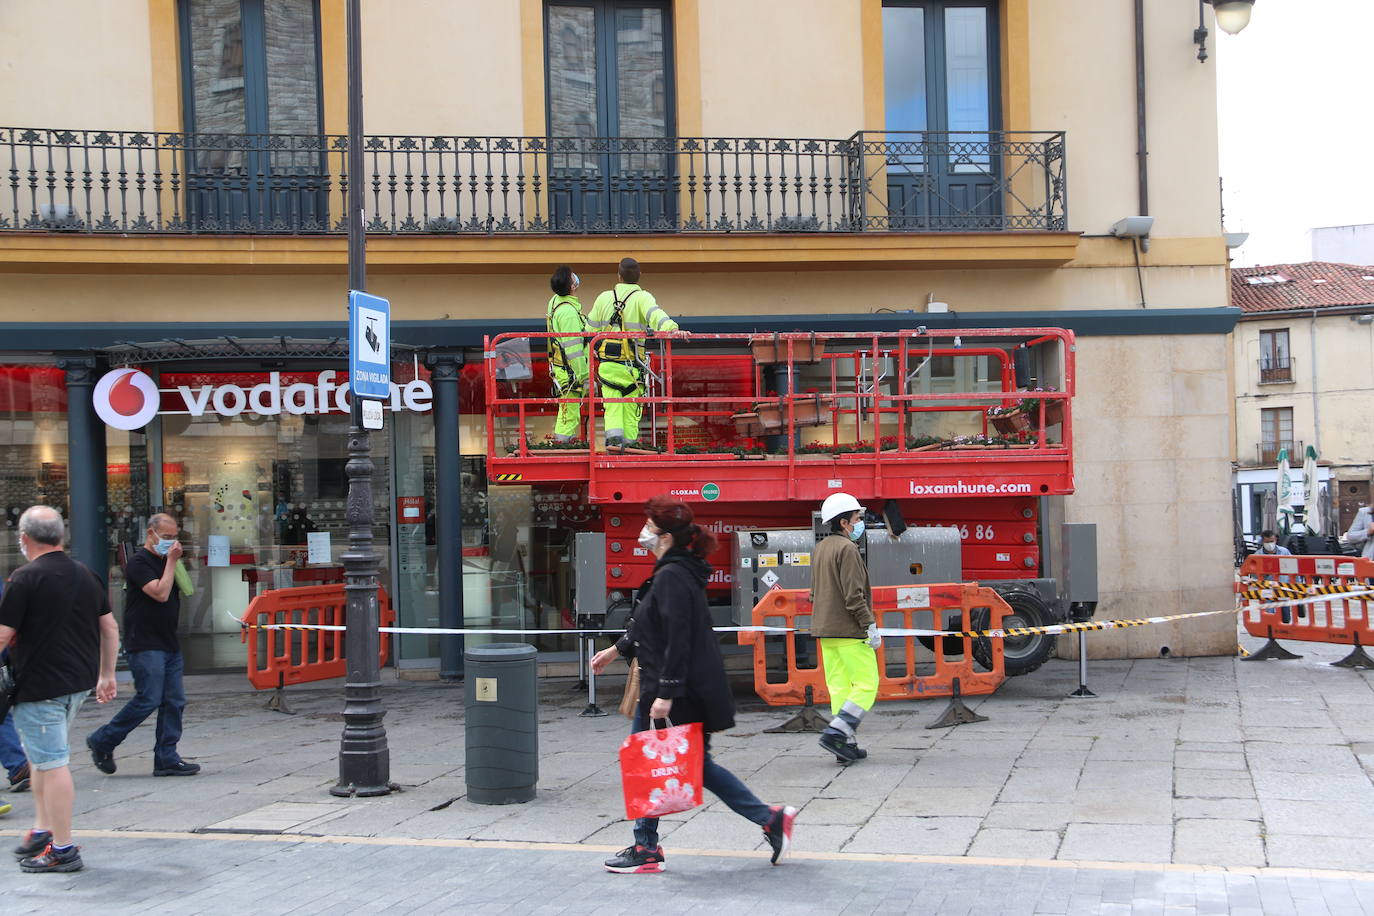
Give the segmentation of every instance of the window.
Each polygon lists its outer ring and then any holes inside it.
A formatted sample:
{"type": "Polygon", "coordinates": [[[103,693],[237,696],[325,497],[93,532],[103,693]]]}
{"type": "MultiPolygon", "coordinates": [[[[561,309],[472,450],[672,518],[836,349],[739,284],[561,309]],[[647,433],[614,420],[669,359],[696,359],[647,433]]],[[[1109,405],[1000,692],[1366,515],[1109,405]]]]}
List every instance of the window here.
{"type": "Polygon", "coordinates": [[[180,7],[183,71],[184,120],[187,133],[187,207],[193,227],[219,231],[326,230],[328,179],[323,142],[317,0],[182,0],[180,7]]]}
{"type": "Polygon", "coordinates": [[[549,184],[554,229],[615,231],[624,228],[671,228],[675,202],[668,189],[674,158],[641,142],[673,136],[669,5],[649,0],[549,0],[546,6],[545,32],[548,134],[556,140],[550,153],[549,184]],[[611,138],[608,143],[586,142],[591,138],[611,138]]]}
{"type": "Polygon", "coordinates": [[[947,223],[951,218],[996,217],[1002,202],[996,188],[1000,164],[988,145],[999,126],[997,88],[997,42],[995,5],[984,0],[888,0],[883,6],[885,125],[888,148],[889,217],[893,229],[977,228],[947,223]]]}
{"type": "Polygon", "coordinates": [[[1300,461],[1300,456],[1296,455],[1298,445],[1293,438],[1293,415],[1292,408],[1266,408],[1261,410],[1261,429],[1260,458],[1261,463],[1273,463],[1277,461],[1278,453],[1284,449],[1288,449],[1290,462],[1300,461]]]}
{"type": "Polygon", "coordinates": [[[1291,362],[1289,352],[1289,333],[1287,329],[1260,330],[1260,355],[1259,360],[1260,384],[1286,383],[1293,380],[1291,362]]]}

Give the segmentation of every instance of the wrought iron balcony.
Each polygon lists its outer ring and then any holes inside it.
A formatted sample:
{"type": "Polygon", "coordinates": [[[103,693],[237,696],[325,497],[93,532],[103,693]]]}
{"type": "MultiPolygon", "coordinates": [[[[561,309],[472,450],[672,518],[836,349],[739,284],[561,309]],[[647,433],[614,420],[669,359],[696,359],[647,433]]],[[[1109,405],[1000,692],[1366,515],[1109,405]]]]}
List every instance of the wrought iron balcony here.
{"type": "MultiPolygon", "coordinates": [[[[481,235],[571,233],[726,233],[1056,231],[1067,229],[1064,133],[1017,132],[886,134],[859,132],[846,139],[717,138],[600,138],[372,136],[365,139],[368,232],[383,234],[481,235]]],[[[0,219],[0,232],[239,234],[340,234],[346,230],[345,136],[211,134],[0,128],[0,219]]]]}
{"type": "Polygon", "coordinates": [[[1258,360],[1259,370],[1259,385],[1290,383],[1294,381],[1293,371],[1294,365],[1293,360],[1289,357],[1262,357],[1258,360]]]}
{"type": "Polygon", "coordinates": [[[1301,440],[1286,440],[1277,442],[1267,441],[1257,442],[1257,464],[1262,465],[1276,465],[1280,450],[1287,449],[1289,460],[1291,466],[1301,465],[1303,460],[1304,444],[1301,440]]]}

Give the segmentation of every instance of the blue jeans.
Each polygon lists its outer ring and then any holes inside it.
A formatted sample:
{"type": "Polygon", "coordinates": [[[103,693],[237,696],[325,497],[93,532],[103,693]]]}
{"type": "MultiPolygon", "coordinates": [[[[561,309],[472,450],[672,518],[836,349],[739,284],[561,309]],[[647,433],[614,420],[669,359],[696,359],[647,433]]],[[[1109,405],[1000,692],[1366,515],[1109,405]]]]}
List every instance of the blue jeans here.
{"type": "MultiPolygon", "coordinates": [[[[705,755],[703,773],[703,786],[723,801],[732,811],[761,826],[766,825],[772,815],[771,809],[757,798],[734,774],[715,763],[709,752],[710,738],[708,733],[705,737],[705,755]]],[[[651,849],[657,848],[659,844],[658,828],[659,818],[640,818],[635,821],[634,831],[635,844],[651,849]]],[[[632,726],[632,733],[646,730],[648,726],[647,710],[642,704],[637,710],[632,726]]]]}
{"type": "Polygon", "coordinates": [[[8,712],[0,726],[0,766],[4,767],[9,777],[14,777],[23,767],[27,761],[18,735],[14,725],[13,712],[8,712]]]}
{"type": "Polygon", "coordinates": [[[182,721],[186,700],[183,685],[184,663],[182,653],[154,650],[144,650],[127,653],[129,668],[133,674],[136,693],[110,721],[89,736],[88,746],[109,754],[139,725],[153,712],[157,711],[154,763],[155,768],[173,765],[179,761],[177,746],[182,733],[182,721]]]}

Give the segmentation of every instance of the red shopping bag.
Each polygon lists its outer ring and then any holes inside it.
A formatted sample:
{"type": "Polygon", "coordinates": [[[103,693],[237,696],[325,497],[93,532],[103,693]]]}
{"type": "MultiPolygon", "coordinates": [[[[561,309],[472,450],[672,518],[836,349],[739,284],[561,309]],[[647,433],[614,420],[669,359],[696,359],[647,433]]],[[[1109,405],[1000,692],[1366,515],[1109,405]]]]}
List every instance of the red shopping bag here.
{"type": "Polygon", "coordinates": [[[702,782],[704,762],[704,739],[701,723],[637,732],[626,738],[620,749],[621,770],[627,818],[656,817],[692,809],[702,803],[702,782]]]}

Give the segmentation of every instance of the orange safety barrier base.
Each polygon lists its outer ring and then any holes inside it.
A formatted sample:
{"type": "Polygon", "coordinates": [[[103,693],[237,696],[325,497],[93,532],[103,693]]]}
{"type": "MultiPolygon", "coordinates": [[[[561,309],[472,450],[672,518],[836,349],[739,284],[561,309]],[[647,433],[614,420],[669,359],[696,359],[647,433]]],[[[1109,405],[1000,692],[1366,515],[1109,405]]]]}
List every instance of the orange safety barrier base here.
{"type": "MultiPolygon", "coordinates": [[[[1341,667],[1374,668],[1374,661],[1363,651],[1374,639],[1370,618],[1374,603],[1369,597],[1345,598],[1338,593],[1309,605],[1263,609],[1257,605],[1283,600],[1283,595],[1276,593],[1272,598],[1246,599],[1241,606],[1245,630],[1252,636],[1267,638],[1266,646],[1243,660],[1288,659],[1301,657],[1284,649],[1276,640],[1281,639],[1350,645],[1355,647],[1347,657],[1333,664],[1341,667]]],[[[1241,567],[1238,589],[1246,589],[1272,582],[1297,588],[1315,596],[1332,587],[1350,590],[1374,589],[1374,561],[1346,556],[1283,556],[1255,554],[1245,559],[1241,567]]]]}
{"type": "MultiPolygon", "coordinates": [[[[934,673],[925,675],[917,674],[917,636],[885,637],[883,647],[877,651],[880,675],[878,700],[914,699],[952,697],[950,709],[932,727],[979,720],[958,698],[963,695],[986,695],[992,693],[1006,680],[1001,639],[985,639],[979,653],[989,666],[975,665],[972,637],[927,637],[933,643],[934,673]],[[897,644],[902,646],[903,660],[895,674],[889,659],[897,644]]],[[[1004,617],[1012,610],[993,589],[967,583],[910,586],[885,586],[872,589],[874,611],[881,628],[972,630],[1000,628],[1004,617]]],[[[827,718],[811,709],[811,703],[829,704],[819,648],[808,634],[796,632],[773,634],[747,630],[738,634],[739,644],[754,646],[753,664],[756,693],[770,706],[805,704],[796,727],[790,725],[777,729],[791,731],[823,727],[827,718]],[[780,682],[769,678],[768,640],[783,646],[786,679],[780,682]],[[815,663],[803,665],[799,651],[799,639],[815,663]]],[[[752,625],[807,630],[811,613],[809,591],[775,589],[764,595],[752,610],[752,625]]]]}
{"type": "MultiPolygon", "coordinates": [[[[242,616],[241,640],[248,645],[247,677],[257,690],[274,689],[278,691],[269,707],[288,713],[281,691],[285,686],[346,676],[345,632],[341,630],[290,629],[260,629],[263,625],[340,626],[346,625],[346,592],[343,583],[264,591],[254,598],[242,616]]],[[[380,626],[394,626],[395,615],[385,588],[378,588],[380,626]]],[[[389,653],[389,634],[381,633],[378,662],[385,665],[389,653]]]]}

